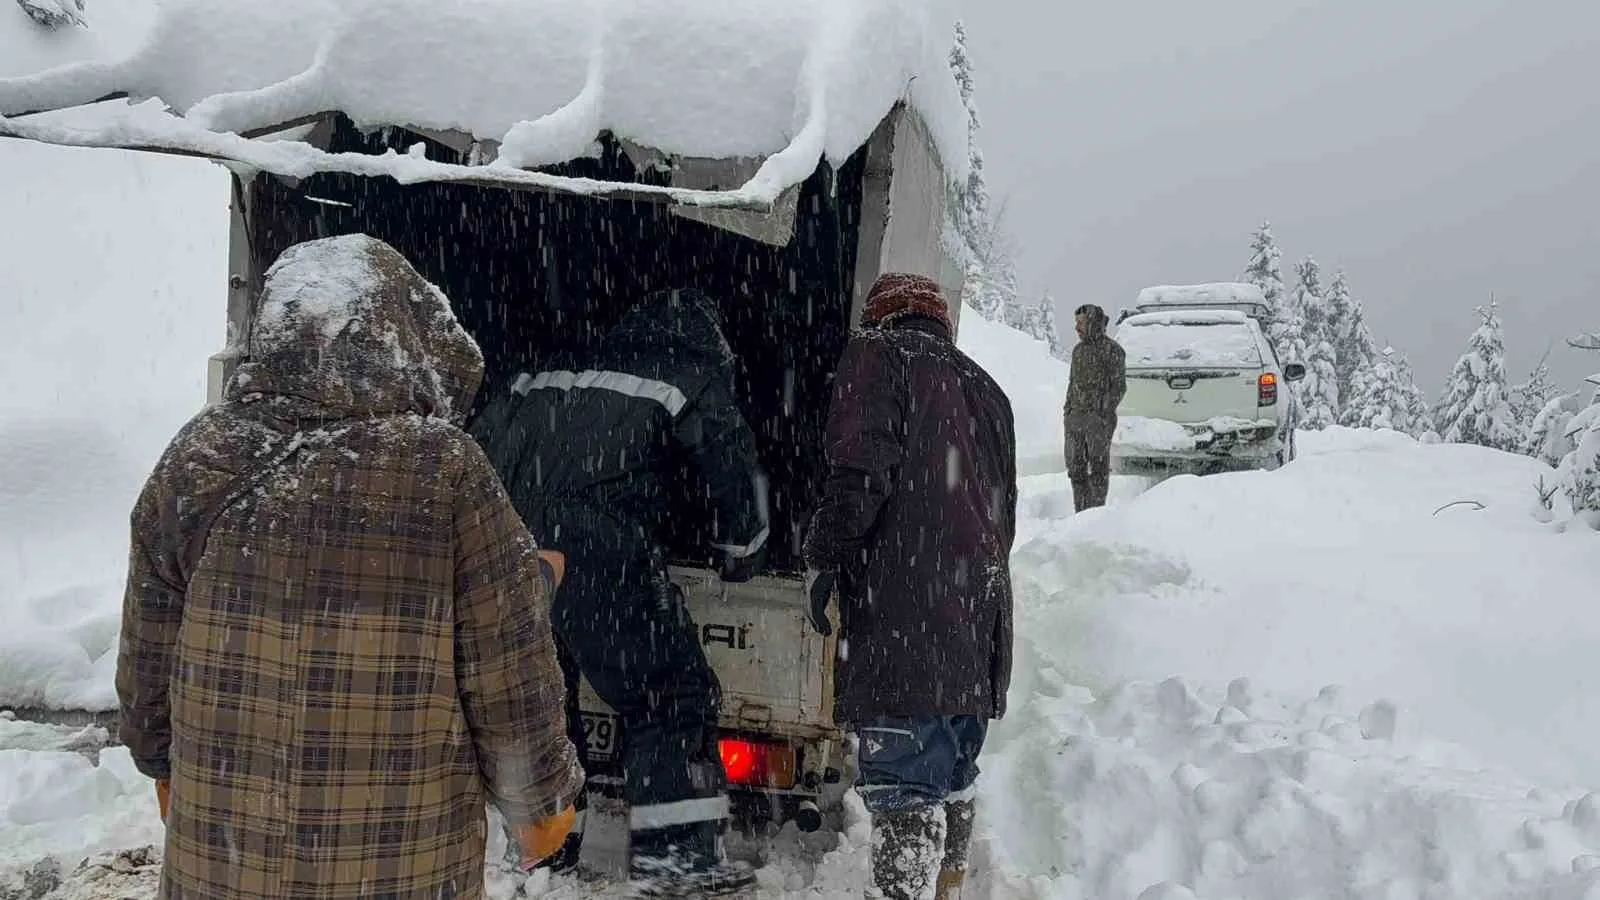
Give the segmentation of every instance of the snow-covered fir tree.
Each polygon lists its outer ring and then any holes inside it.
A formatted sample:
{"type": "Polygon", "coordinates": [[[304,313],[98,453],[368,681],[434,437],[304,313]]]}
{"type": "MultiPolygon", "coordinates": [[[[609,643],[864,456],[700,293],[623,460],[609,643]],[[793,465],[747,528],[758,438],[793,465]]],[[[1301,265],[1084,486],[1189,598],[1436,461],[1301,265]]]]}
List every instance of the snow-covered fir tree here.
{"type": "Polygon", "coordinates": [[[988,319],[1010,323],[1017,317],[1019,305],[1018,294],[1018,280],[1015,262],[1014,242],[1002,228],[1000,215],[985,225],[982,240],[982,257],[977,261],[978,273],[978,284],[973,304],[979,314],[988,319]]]}
{"type": "Polygon", "coordinates": [[[1270,310],[1271,320],[1268,324],[1268,335],[1282,355],[1284,348],[1282,341],[1292,316],[1290,307],[1286,299],[1281,267],[1281,252],[1271,230],[1270,222],[1264,222],[1253,235],[1251,245],[1252,257],[1244,273],[1244,280],[1260,289],[1270,310]]]}
{"type": "Polygon", "coordinates": [[[1504,336],[1496,305],[1478,308],[1482,322],[1469,341],[1469,347],[1455,365],[1434,418],[1434,428],[1446,442],[1469,443],[1514,452],[1520,449],[1522,442],[1510,401],[1510,393],[1506,378],[1504,336]]]}
{"type": "MultiPolygon", "coordinates": [[[[1574,448],[1562,461],[1558,469],[1558,484],[1570,502],[1574,512],[1587,520],[1591,527],[1600,528],[1600,372],[1585,380],[1595,388],[1590,405],[1572,418],[1567,427],[1566,434],[1573,442],[1574,448]]],[[[1579,336],[1568,343],[1575,348],[1600,351],[1600,332],[1579,336]]]]}
{"type": "Polygon", "coordinates": [[[1353,375],[1349,402],[1345,406],[1343,424],[1354,428],[1388,429],[1409,433],[1411,429],[1411,417],[1401,373],[1392,348],[1386,348],[1371,366],[1353,375]]]}
{"type": "Polygon", "coordinates": [[[1338,423],[1340,409],[1334,323],[1322,291],[1319,266],[1309,255],[1296,266],[1297,283],[1292,306],[1300,324],[1305,351],[1301,358],[1307,369],[1306,377],[1298,387],[1298,398],[1304,409],[1300,427],[1312,430],[1322,430],[1338,423]]]}
{"type": "Polygon", "coordinates": [[[1335,339],[1335,354],[1342,421],[1349,416],[1349,412],[1359,379],[1371,371],[1378,361],[1379,353],[1365,318],[1364,304],[1352,294],[1345,271],[1340,268],[1329,286],[1326,296],[1327,303],[1333,323],[1335,339]]]}
{"type": "Polygon", "coordinates": [[[1005,296],[1003,289],[985,288],[986,283],[1005,276],[1004,262],[996,257],[1010,249],[1001,237],[999,217],[991,215],[989,194],[985,176],[985,163],[979,142],[980,118],[975,96],[976,83],[964,23],[957,20],[954,40],[949,60],[967,115],[969,167],[967,179],[954,193],[951,218],[965,250],[967,274],[965,297],[984,318],[995,319],[1001,317],[1005,296]]]}
{"type": "Polygon", "coordinates": [[[1427,398],[1426,393],[1416,381],[1414,370],[1407,356],[1403,353],[1396,352],[1391,358],[1395,365],[1405,412],[1405,426],[1397,429],[1415,437],[1421,437],[1432,429],[1432,408],[1427,398]]]}
{"type": "Polygon", "coordinates": [[[1583,392],[1574,392],[1551,398],[1531,422],[1521,451],[1553,467],[1559,466],[1568,454],[1576,449],[1576,443],[1568,432],[1573,420],[1585,407],[1583,392]]]}
{"type": "Polygon", "coordinates": [[[1550,402],[1556,391],[1546,359],[1541,360],[1531,373],[1526,381],[1513,387],[1510,398],[1514,417],[1519,427],[1526,435],[1533,426],[1534,421],[1550,402]]]}
{"type": "Polygon", "coordinates": [[[1037,317],[1039,332],[1035,336],[1047,343],[1053,357],[1062,360],[1070,360],[1070,345],[1063,337],[1059,329],[1056,308],[1056,301],[1050,293],[1046,292],[1039,300],[1037,317]]]}

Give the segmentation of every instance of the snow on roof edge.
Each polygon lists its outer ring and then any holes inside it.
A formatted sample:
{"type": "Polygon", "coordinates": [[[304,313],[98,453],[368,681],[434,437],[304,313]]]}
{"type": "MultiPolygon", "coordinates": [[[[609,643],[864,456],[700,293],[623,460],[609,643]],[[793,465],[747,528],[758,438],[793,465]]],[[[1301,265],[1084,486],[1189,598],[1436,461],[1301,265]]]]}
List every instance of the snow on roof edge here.
{"type": "Polygon", "coordinates": [[[301,178],[324,172],[393,178],[401,184],[439,182],[470,183],[516,189],[541,190],[596,197],[632,197],[660,200],[686,206],[769,212],[782,190],[769,192],[771,185],[712,191],[577,178],[500,166],[465,166],[432,161],[420,156],[397,154],[330,153],[299,141],[243,138],[237,135],[211,132],[164,113],[158,100],[121,108],[116,118],[102,118],[94,129],[63,122],[38,122],[0,117],[0,136],[67,146],[144,150],[205,157],[229,166],[301,178]]]}
{"type": "MultiPolygon", "coordinates": [[[[445,6],[425,0],[168,0],[142,46],[117,61],[91,60],[0,82],[0,111],[72,106],[120,92],[139,100],[158,97],[189,120],[176,120],[169,136],[146,114],[137,130],[145,143],[191,149],[199,142],[213,148],[235,134],[338,108],[360,124],[461,132],[499,145],[501,167],[531,169],[581,157],[601,131],[677,157],[762,159],[765,164],[743,190],[755,197],[770,198],[810,176],[823,159],[839,165],[864,144],[897,104],[906,103],[922,117],[947,178],[957,183],[966,176],[966,114],[947,59],[955,18],[949,0],[752,0],[733,9],[699,0],[661,0],[647,5],[624,0],[474,0],[445,6]],[[529,78],[529,58],[549,63],[529,78]],[[413,60],[403,73],[391,65],[396,57],[413,60]],[[440,49],[469,47],[462,60],[440,49]],[[720,28],[695,30],[697,20],[720,28]]],[[[130,116],[118,114],[54,134],[52,141],[116,147],[130,116]]],[[[39,140],[39,126],[11,121],[6,131],[39,140]]]]}

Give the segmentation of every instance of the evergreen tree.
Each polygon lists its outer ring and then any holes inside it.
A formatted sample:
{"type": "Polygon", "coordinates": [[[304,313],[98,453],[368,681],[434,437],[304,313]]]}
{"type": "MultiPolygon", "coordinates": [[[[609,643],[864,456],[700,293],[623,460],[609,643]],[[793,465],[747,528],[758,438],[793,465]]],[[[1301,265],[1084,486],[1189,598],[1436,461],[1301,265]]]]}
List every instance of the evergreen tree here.
{"type": "Polygon", "coordinates": [[[1555,393],[1555,388],[1551,381],[1549,368],[1546,359],[1542,359],[1530,374],[1527,381],[1513,388],[1510,399],[1514,416],[1519,428],[1526,434],[1533,426],[1534,420],[1545,410],[1555,393]]]}
{"type": "Polygon", "coordinates": [[[1334,326],[1334,346],[1338,377],[1338,392],[1342,415],[1348,417],[1348,412],[1357,389],[1357,381],[1370,372],[1378,362],[1379,352],[1365,320],[1364,305],[1351,293],[1345,272],[1340,268],[1329,287],[1326,298],[1334,326]]]}
{"type": "Polygon", "coordinates": [[[1070,346],[1062,337],[1058,325],[1055,300],[1047,291],[1040,299],[1037,306],[1037,332],[1035,336],[1047,343],[1052,356],[1061,360],[1070,360],[1070,346]]]}
{"type": "Polygon", "coordinates": [[[1567,455],[1576,449],[1576,443],[1568,432],[1572,421],[1584,407],[1581,391],[1551,398],[1530,423],[1522,452],[1554,467],[1559,466],[1567,455]]]}
{"type": "Polygon", "coordinates": [[[1281,252],[1272,233],[1270,223],[1265,221],[1253,235],[1251,246],[1252,257],[1244,273],[1244,280],[1260,289],[1270,311],[1270,320],[1267,324],[1268,337],[1279,350],[1281,356],[1284,352],[1282,341],[1292,317],[1286,301],[1281,268],[1281,252]]]}
{"type": "Polygon", "coordinates": [[[1510,393],[1506,380],[1503,332],[1496,305],[1491,301],[1490,307],[1478,309],[1482,323],[1472,336],[1468,348],[1455,365],[1434,418],[1435,428],[1446,442],[1474,444],[1514,452],[1523,444],[1510,403],[1510,393]]]}
{"type": "Polygon", "coordinates": [[[999,215],[987,225],[984,243],[984,256],[979,263],[981,270],[981,283],[975,306],[984,317],[1018,327],[1015,323],[1023,318],[1018,297],[1018,280],[1015,262],[1014,243],[1007,232],[1003,230],[999,215]]]}
{"type": "MultiPolygon", "coordinates": [[[[1600,372],[1585,380],[1596,387],[1590,405],[1572,418],[1565,432],[1574,445],[1574,449],[1563,459],[1558,470],[1558,483],[1569,500],[1574,512],[1584,517],[1592,527],[1600,528],[1600,372]]],[[[1579,349],[1600,351],[1600,333],[1592,333],[1570,340],[1568,344],[1579,349]]]]}
{"type": "Polygon", "coordinates": [[[1302,358],[1308,373],[1298,387],[1299,398],[1304,410],[1301,427],[1313,430],[1322,430],[1339,422],[1339,406],[1337,361],[1334,346],[1334,323],[1322,291],[1319,267],[1313,258],[1307,256],[1296,268],[1298,282],[1294,297],[1293,310],[1300,324],[1305,351],[1302,358]]]}
{"type": "Polygon", "coordinates": [[[1352,381],[1350,402],[1345,406],[1343,423],[1351,428],[1388,429],[1409,433],[1411,417],[1400,370],[1392,348],[1386,348],[1378,357],[1372,366],[1355,374],[1352,381]]]}
{"type": "MultiPolygon", "coordinates": [[[[989,191],[986,182],[984,157],[979,144],[980,117],[975,97],[976,82],[964,22],[956,21],[954,43],[950,51],[949,62],[967,113],[969,168],[966,180],[957,191],[952,203],[952,219],[957,233],[961,237],[968,260],[969,271],[975,264],[979,270],[978,278],[992,264],[991,255],[995,252],[997,219],[991,218],[989,191]]],[[[974,302],[974,307],[987,318],[994,318],[999,310],[974,302]]]]}
{"type": "Polygon", "coordinates": [[[1407,357],[1402,353],[1396,353],[1393,358],[1400,387],[1402,403],[1404,410],[1404,426],[1396,429],[1419,438],[1432,429],[1432,410],[1426,398],[1426,394],[1416,381],[1414,371],[1407,357]]]}

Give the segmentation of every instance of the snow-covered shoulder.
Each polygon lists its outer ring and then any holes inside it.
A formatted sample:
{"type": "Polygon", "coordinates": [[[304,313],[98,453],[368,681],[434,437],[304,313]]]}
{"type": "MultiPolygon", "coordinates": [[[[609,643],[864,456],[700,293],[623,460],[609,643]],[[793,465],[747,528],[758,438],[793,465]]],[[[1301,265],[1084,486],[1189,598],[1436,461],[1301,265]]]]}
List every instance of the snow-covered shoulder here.
{"type": "MultiPolygon", "coordinates": [[[[134,50],[107,61],[100,53],[49,53],[39,48],[62,39],[22,18],[0,17],[0,47],[23,46],[32,65],[6,64],[0,79],[0,115],[77,105],[114,93],[159,100],[189,124],[214,134],[246,132],[337,109],[362,125],[393,125],[458,132],[500,145],[500,166],[514,168],[545,166],[583,156],[602,131],[674,156],[766,159],[780,189],[809,176],[821,158],[840,163],[862,146],[896,103],[909,102],[928,124],[951,179],[965,178],[967,117],[948,60],[956,21],[950,0],[754,0],[733,4],[708,0],[483,0],[447,4],[424,0],[163,0],[153,27],[134,50]],[[74,59],[88,60],[41,72],[39,68],[74,59]]],[[[112,130],[148,125],[109,115],[100,126],[112,130]]]]}

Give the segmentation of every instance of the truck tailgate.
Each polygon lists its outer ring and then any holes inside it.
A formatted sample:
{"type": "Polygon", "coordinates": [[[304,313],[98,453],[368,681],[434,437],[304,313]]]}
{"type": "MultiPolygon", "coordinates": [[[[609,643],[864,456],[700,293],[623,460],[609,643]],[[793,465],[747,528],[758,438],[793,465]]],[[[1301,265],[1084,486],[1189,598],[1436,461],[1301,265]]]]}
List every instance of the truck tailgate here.
{"type": "MultiPolygon", "coordinates": [[[[763,576],[741,584],[725,584],[708,570],[672,567],[672,579],[684,590],[687,606],[708,659],[720,681],[723,695],[721,725],[724,729],[792,739],[834,739],[839,733],[833,719],[833,677],[837,637],[822,637],[809,626],[803,583],[799,578],[763,576]]],[[[585,713],[591,752],[604,759],[612,754],[618,729],[610,708],[597,697],[585,679],[579,701],[585,713]]]]}
{"type": "Polygon", "coordinates": [[[1119,408],[1119,414],[1161,419],[1182,424],[1199,424],[1225,417],[1253,420],[1259,418],[1259,369],[1185,368],[1161,368],[1157,369],[1128,369],[1127,374],[1127,392],[1119,408]]]}

